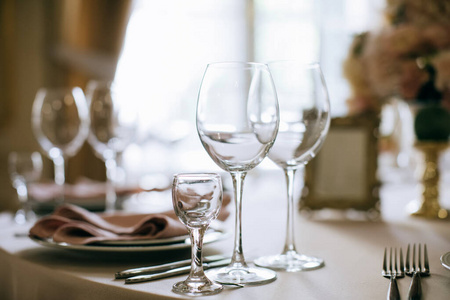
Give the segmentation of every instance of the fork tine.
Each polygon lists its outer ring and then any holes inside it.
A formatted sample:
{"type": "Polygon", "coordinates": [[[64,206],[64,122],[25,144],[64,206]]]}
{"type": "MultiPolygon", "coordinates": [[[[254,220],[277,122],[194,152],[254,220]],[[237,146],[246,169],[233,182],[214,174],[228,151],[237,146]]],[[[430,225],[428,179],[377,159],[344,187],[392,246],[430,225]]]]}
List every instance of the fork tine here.
{"type": "Polygon", "coordinates": [[[429,273],[430,272],[429,265],[428,257],[427,248],[426,244],[424,244],[424,271],[425,273],[429,273]]]}
{"type": "Polygon", "coordinates": [[[410,244],[408,244],[407,249],[405,263],[405,271],[408,272],[410,271],[410,244]]]}
{"type": "Polygon", "coordinates": [[[383,270],[382,275],[385,277],[389,278],[389,282],[388,297],[387,299],[400,299],[400,294],[398,289],[397,280],[397,250],[395,247],[395,268],[394,272],[392,272],[393,262],[392,264],[393,254],[392,247],[390,247],[389,254],[389,271],[387,268],[387,246],[384,251],[383,266],[383,270]]]}
{"type": "Polygon", "coordinates": [[[400,248],[400,273],[403,277],[404,273],[404,264],[403,257],[402,248],[400,248]]]}
{"type": "Polygon", "coordinates": [[[395,248],[394,257],[395,270],[394,271],[395,273],[393,274],[398,275],[398,271],[397,256],[397,248],[395,248]]]}
{"type": "Polygon", "coordinates": [[[416,245],[414,242],[413,246],[412,261],[412,267],[415,272],[416,269],[416,261],[415,257],[416,253],[416,245]]]}
{"type": "Polygon", "coordinates": [[[418,271],[420,272],[422,271],[421,254],[421,245],[419,242],[418,247],[418,271]]]}
{"type": "Polygon", "coordinates": [[[392,274],[392,247],[390,248],[389,263],[389,273],[392,274]]]}

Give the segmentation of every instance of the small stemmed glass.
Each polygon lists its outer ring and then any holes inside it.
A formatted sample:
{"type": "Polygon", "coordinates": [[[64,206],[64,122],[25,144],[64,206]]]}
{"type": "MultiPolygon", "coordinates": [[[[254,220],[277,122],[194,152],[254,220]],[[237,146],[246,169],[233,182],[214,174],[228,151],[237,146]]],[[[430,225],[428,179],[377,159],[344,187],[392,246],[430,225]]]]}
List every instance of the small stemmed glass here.
{"type": "Polygon", "coordinates": [[[66,159],[75,155],[81,147],[86,139],[89,128],[88,110],[84,92],[78,87],[72,88],[41,88],[37,93],[33,104],[32,115],[32,128],[35,136],[42,149],[43,149],[54,164],[54,170],[55,182],[60,188],[60,198],[58,202],[64,202],[65,168],[66,159]]]}
{"type": "Polygon", "coordinates": [[[286,241],[282,254],[262,257],[255,260],[255,265],[291,272],[321,268],[324,264],[323,259],[308,256],[298,253],[295,246],[294,235],[294,176],[299,169],[303,170],[304,166],[316,155],[324,141],[330,125],[330,107],[327,89],[320,67],[318,63],[305,64],[298,61],[279,61],[268,64],[274,80],[277,91],[280,109],[280,125],[277,138],[269,153],[269,158],[284,170],[287,186],[287,195],[288,203],[287,212],[286,241]]]}
{"type": "Polygon", "coordinates": [[[28,184],[39,179],[42,173],[43,164],[41,155],[37,152],[11,152],[8,157],[8,167],[13,186],[16,190],[21,207],[16,213],[14,219],[16,223],[23,224],[34,221],[36,216],[32,209],[29,197],[29,191],[28,184]]]}
{"type": "Polygon", "coordinates": [[[89,105],[90,125],[90,132],[88,138],[88,142],[93,148],[96,154],[105,162],[107,179],[106,200],[106,211],[115,211],[118,207],[116,189],[117,181],[118,161],[126,147],[130,145],[135,139],[137,126],[137,112],[135,108],[126,103],[126,96],[122,96],[121,91],[117,89],[112,82],[92,81],[88,84],[86,93],[89,105]]]}
{"type": "Polygon", "coordinates": [[[278,103],[275,88],[267,65],[256,63],[234,62],[210,63],[206,69],[199,92],[197,108],[197,130],[201,141],[208,154],[218,166],[230,173],[233,181],[236,213],[235,218],[235,234],[234,247],[231,264],[227,267],[208,271],[208,276],[215,281],[225,284],[262,284],[270,282],[276,279],[276,273],[268,269],[248,266],[245,260],[242,244],[242,196],[244,179],[248,171],[257,166],[266,156],[274,141],[278,131],[279,119],[278,103]]]}
{"type": "Polygon", "coordinates": [[[196,173],[190,174],[186,173],[174,175],[172,191],[172,198],[174,210],[179,219],[187,228],[189,232],[191,240],[191,253],[192,257],[190,274],[186,280],[176,283],[173,287],[174,292],[179,294],[193,296],[217,294],[223,290],[223,286],[208,279],[205,274],[203,268],[203,259],[202,255],[203,237],[209,225],[218,215],[222,205],[223,191],[221,178],[218,174],[208,173],[196,173]]]}

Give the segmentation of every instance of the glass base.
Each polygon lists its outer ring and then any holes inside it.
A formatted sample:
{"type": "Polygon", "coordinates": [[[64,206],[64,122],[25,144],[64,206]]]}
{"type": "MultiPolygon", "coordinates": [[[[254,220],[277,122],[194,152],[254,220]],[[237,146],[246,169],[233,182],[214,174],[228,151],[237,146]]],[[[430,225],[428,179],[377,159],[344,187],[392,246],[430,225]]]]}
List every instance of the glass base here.
{"type": "Polygon", "coordinates": [[[313,270],[318,269],[324,266],[324,261],[320,258],[308,256],[296,253],[284,253],[284,254],[268,256],[261,257],[255,260],[254,262],[257,266],[270,268],[270,269],[287,271],[288,272],[297,272],[309,270],[313,270]]]}
{"type": "Polygon", "coordinates": [[[190,280],[188,279],[184,281],[174,284],[172,290],[175,293],[183,295],[194,296],[212,295],[220,293],[223,289],[222,285],[215,283],[207,279],[199,281],[195,280],[190,280]]]}
{"type": "Polygon", "coordinates": [[[276,280],[277,276],[276,272],[268,269],[263,268],[251,267],[237,267],[229,266],[222,268],[218,269],[214,269],[207,271],[207,275],[210,279],[223,284],[234,285],[257,285],[266,284],[276,280]]]}

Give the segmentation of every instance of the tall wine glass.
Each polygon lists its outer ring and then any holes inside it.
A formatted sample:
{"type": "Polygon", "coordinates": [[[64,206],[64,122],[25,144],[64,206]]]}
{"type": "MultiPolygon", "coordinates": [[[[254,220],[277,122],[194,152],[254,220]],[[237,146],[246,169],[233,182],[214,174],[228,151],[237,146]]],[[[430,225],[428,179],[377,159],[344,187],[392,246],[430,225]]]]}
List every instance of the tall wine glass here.
{"type": "Polygon", "coordinates": [[[122,95],[112,82],[92,81],[88,84],[86,93],[89,105],[90,127],[88,141],[98,156],[105,161],[107,180],[106,203],[106,211],[112,211],[118,209],[117,197],[115,189],[117,182],[117,159],[121,156],[123,152],[135,139],[137,126],[137,110],[126,102],[127,97],[122,95]]]}
{"type": "Polygon", "coordinates": [[[29,183],[36,181],[41,176],[43,165],[42,158],[39,152],[18,152],[14,151],[9,154],[8,159],[8,169],[13,186],[16,190],[21,207],[16,213],[14,219],[16,223],[23,224],[34,221],[36,216],[32,209],[29,197],[29,191],[28,187],[29,183]]]}
{"type": "Polygon", "coordinates": [[[38,91],[33,104],[32,113],[32,126],[34,134],[42,148],[53,162],[54,166],[55,183],[60,187],[61,193],[60,203],[64,201],[65,165],[67,158],[74,156],[83,144],[88,134],[89,124],[87,103],[83,91],[78,87],[72,88],[43,88],[38,91]]]}
{"type": "Polygon", "coordinates": [[[278,130],[279,116],[277,97],[272,78],[267,65],[256,63],[232,62],[210,63],[205,71],[198,97],[197,112],[197,130],[201,141],[206,151],[217,165],[231,174],[234,189],[236,210],[234,249],[231,264],[224,268],[208,271],[208,276],[215,281],[226,284],[261,284],[270,282],[276,279],[276,273],[268,269],[248,266],[245,260],[242,244],[242,196],[244,179],[248,171],[254,168],[265,158],[275,139],[278,130]]]}
{"type": "Polygon", "coordinates": [[[223,290],[223,285],[213,282],[205,276],[203,268],[203,257],[202,253],[203,241],[203,237],[209,225],[218,215],[222,204],[223,194],[222,182],[220,175],[212,173],[196,173],[190,174],[186,173],[174,175],[172,191],[172,197],[174,210],[179,219],[187,228],[190,234],[192,251],[191,268],[190,274],[186,280],[176,283],[173,287],[174,292],[180,294],[193,296],[217,294],[223,290]]]}
{"type": "Polygon", "coordinates": [[[273,76],[278,95],[280,110],[280,125],[278,135],[274,145],[269,153],[269,158],[284,170],[287,186],[287,197],[288,201],[287,212],[286,240],[283,252],[279,255],[262,257],[255,260],[255,265],[292,272],[320,268],[325,264],[322,259],[299,254],[296,249],[294,238],[294,178],[297,170],[302,169],[316,155],[324,141],[328,131],[330,122],[330,108],[327,90],[319,63],[304,64],[297,61],[281,61],[268,64],[273,76]]]}

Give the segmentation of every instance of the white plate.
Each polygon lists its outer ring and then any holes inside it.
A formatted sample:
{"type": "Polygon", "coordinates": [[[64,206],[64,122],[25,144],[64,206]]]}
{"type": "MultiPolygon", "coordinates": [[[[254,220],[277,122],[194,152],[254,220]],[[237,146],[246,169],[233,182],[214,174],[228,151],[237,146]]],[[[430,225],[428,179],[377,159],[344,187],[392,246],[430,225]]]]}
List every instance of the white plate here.
{"type": "Polygon", "coordinates": [[[95,245],[121,246],[136,246],[141,245],[139,246],[150,245],[164,245],[180,243],[184,243],[189,237],[188,235],[184,235],[182,236],[172,237],[170,238],[146,240],[134,240],[128,241],[124,240],[112,241],[108,241],[96,242],[95,245]]]}
{"type": "MultiPolygon", "coordinates": [[[[103,244],[75,245],[71,244],[54,242],[52,239],[42,239],[29,236],[32,240],[44,246],[59,249],[83,251],[96,252],[138,252],[157,251],[181,249],[190,247],[190,240],[188,236],[178,237],[171,239],[158,240],[158,242],[148,242],[143,244],[144,240],[139,244],[133,244],[128,241],[123,241],[119,244],[103,244]],[[166,240],[170,240],[170,242],[166,244],[160,242],[166,240]],[[179,242],[173,242],[173,240],[177,240],[179,242]]],[[[204,244],[216,242],[226,238],[229,235],[224,231],[215,229],[206,233],[204,237],[204,244]]]]}
{"type": "MultiPolygon", "coordinates": [[[[182,236],[172,237],[170,238],[146,240],[134,240],[128,241],[124,240],[112,241],[108,241],[96,242],[95,245],[122,246],[134,246],[155,245],[153,246],[160,245],[166,245],[180,243],[190,243],[190,239],[189,235],[184,235],[182,236]]],[[[208,241],[215,241],[223,235],[225,231],[214,228],[213,230],[212,228],[207,230],[204,237],[204,243],[208,243],[208,241]]]]}
{"type": "Polygon", "coordinates": [[[450,270],[450,252],[449,252],[445,253],[445,254],[441,256],[440,261],[441,259],[441,264],[446,268],[449,270],[450,270]]]}

